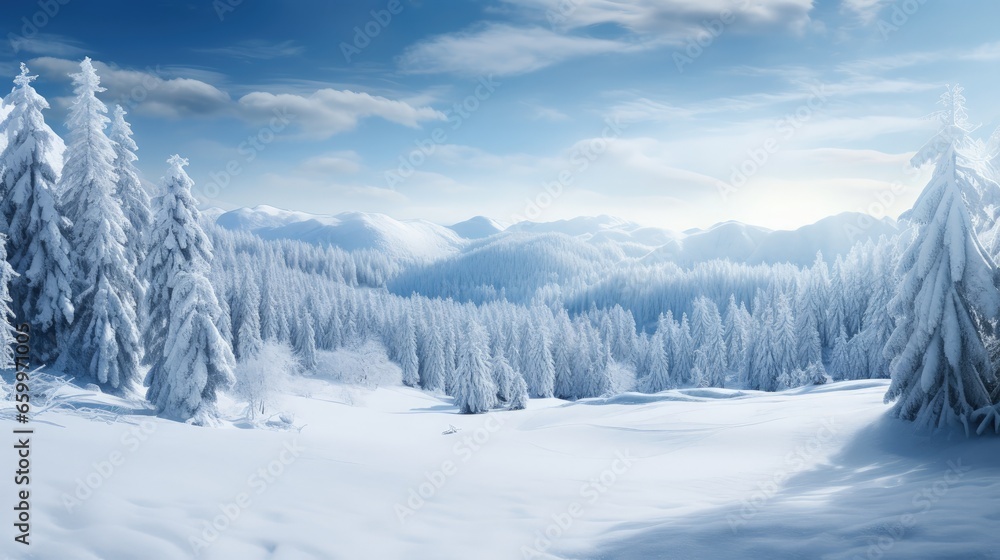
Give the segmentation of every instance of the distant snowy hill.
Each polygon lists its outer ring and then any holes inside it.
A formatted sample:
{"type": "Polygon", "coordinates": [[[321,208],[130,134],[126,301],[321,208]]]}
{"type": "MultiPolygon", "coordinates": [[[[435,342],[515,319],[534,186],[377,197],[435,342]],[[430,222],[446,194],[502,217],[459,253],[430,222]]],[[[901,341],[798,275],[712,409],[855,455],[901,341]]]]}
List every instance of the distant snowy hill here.
{"type": "Polygon", "coordinates": [[[802,266],[810,265],[820,250],[828,260],[847,253],[855,243],[898,233],[897,223],[889,219],[875,220],[858,213],[844,213],[792,231],[776,231],[737,222],[724,222],[704,230],[697,229],[680,232],[641,225],[610,216],[583,217],[549,222],[522,222],[507,226],[481,215],[448,227],[421,220],[397,220],[385,215],[349,212],[332,216],[285,210],[267,206],[257,206],[221,213],[215,223],[229,230],[253,232],[265,239],[293,239],[316,244],[337,246],[346,250],[375,249],[399,258],[433,261],[452,256],[466,255],[480,261],[486,253],[500,248],[507,259],[516,246],[538,236],[530,245],[535,249],[522,257],[526,263],[534,262],[539,244],[553,244],[552,251],[566,249],[566,243],[557,239],[562,235],[599,249],[598,254],[610,259],[635,258],[648,265],[671,262],[684,266],[715,260],[728,260],[739,263],[760,264],[789,263],[802,266]],[[483,245],[482,242],[498,240],[511,237],[513,243],[483,245]]]}
{"type": "Polygon", "coordinates": [[[242,208],[220,215],[216,224],[230,230],[252,232],[265,239],[293,239],[315,244],[336,246],[349,251],[367,249],[378,250],[402,259],[435,260],[457,252],[464,244],[464,240],[455,232],[445,227],[422,220],[397,220],[382,214],[370,214],[358,212],[347,212],[332,216],[289,211],[267,206],[257,206],[253,208],[242,208]]]}
{"type": "Polygon", "coordinates": [[[506,226],[492,219],[482,216],[477,216],[467,220],[448,227],[464,239],[481,239],[489,237],[505,230],[506,226]]]}
{"type": "Polygon", "coordinates": [[[678,243],[659,247],[647,256],[646,260],[652,262],[673,262],[685,266],[712,260],[723,259],[750,264],[766,264],[789,263],[801,266],[811,265],[820,250],[828,261],[847,253],[855,244],[897,234],[899,229],[895,221],[888,219],[876,220],[863,214],[849,212],[822,219],[816,223],[791,231],[774,231],[737,222],[725,222],[704,230],[688,230],[678,243]]]}
{"type": "Polygon", "coordinates": [[[814,224],[806,226],[794,231],[775,231],[765,237],[754,252],[747,260],[749,264],[787,262],[800,265],[812,264],[817,251],[822,251],[825,257],[831,260],[838,255],[846,254],[856,243],[870,240],[876,240],[883,235],[890,236],[895,235],[899,230],[897,223],[890,219],[876,220],[862,214],[849,212],[826,218],[814,224]]]}

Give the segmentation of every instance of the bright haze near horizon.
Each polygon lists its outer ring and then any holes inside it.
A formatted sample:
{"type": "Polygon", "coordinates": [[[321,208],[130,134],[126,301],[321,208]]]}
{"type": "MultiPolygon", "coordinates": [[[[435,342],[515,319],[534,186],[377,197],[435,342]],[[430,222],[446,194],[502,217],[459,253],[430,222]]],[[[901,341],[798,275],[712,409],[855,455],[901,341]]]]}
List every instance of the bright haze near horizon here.
{"type": "Polygon", "coordinates": [[[972,120],[991,132],[1000,122],[995,96],[1000,47],[995,30],[1000,4],[980,0],[961,3],[869,0],[509,0],[448,3],[396,1],[296,2],[222,0],[125,2],[53,0],[4,4],[0,73],[12,78],[22,60],[40,77],[34,85],[53,104],[45,118],[61,134],[71,93],[68,76],[84,56],[92,57],[106,87],[103,100],[127,104],[146,180],[156,183],[170,154],[188,156],[201,204],[226,209],[263,204],[316,213],[373,212],[450,224],[481,214],[499,221],[546,221],[606,213],[647,225],[681,230],[733,219],[774,229],[798,227],[847,210],[896,217],[912,204],[930,173],[907,169],[908,158],[932,135],[935,124],[926,118],[947,83],[966,85],[972,120]],[[289,115],[287,126],[274,115],[289,115]]]}

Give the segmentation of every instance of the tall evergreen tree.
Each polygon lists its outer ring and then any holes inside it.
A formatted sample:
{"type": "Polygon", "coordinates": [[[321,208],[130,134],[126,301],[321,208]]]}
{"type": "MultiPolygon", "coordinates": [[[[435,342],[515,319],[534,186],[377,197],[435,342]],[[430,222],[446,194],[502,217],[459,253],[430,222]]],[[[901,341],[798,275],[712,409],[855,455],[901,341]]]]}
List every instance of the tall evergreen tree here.
{"type": "Polygon", "coordinates": [[[233,338],[233,349],[235,357],[240,361],[250,359],[258,355],[263,347],[259,312],[261,305],[259,289],[255,278],[251,271],[245,269],[242,273],[242,286],[240,290],[236,291],[234,301],[231,307],[233,338]]]}
{"type": "Polygon", "coordinates": [[[313,325],[313,318],[310,312],[306,309],[302,309],[299,315],[299,320],[295,326],[295,337],[293,346],[295,354],[303,368],[308,371],[316,370],[317,362],[315,332],[313,325]]]}
{"type": "MultiPolygon", "coordinates": [[[[126,111],[119,104],[114,110],[108,135],[113,144],[114,154],[114,172],[116,179],[116,195],[126,219],[123,225],[126,241],[126,252],[130,263],[135,267],[144,260],[147,249],[145,232],[149,229],[152,220],[149,197],[141,182],[134,162],[138,159],[135,152],[139,149],[132,137],[131,125],[125,120],[126,111]]],[[[136,301],[142,301],[142,292],[136,294],[136,301]]]]}
{"type": "Polygon", "coordinates": [[[30,323],[32,327],[32,351],[39,361],[45,362],[57,356],[60,340],[66,336],[74,319],[75,311],[72,299],[72,273],[67,224],[58,211],[55,190],[61,167],[62,142],[45,122],[41,112],[50,106],[30,85],[38,77],[29,75],[27,67],[22,64],[20,74],[14,81],[16,86],[3,102],[12,108],[0,125],[7,137],[7,144],[0,157],[0,227],[8,237],[8,260],[17,275],[12,283],[11,289],[17,321],[30,323]]]}
{"type": "Polygon", "coordinates": [[[458,360],[454,396],[455,402],[462,414],[477,414],[487,412],[497,405],[497,387],[492,378],[488,352],[488,336],[483,328],[478,322],[470,321],[465,328],[463,336],[458,340],[458,360]]]}
{"type": "Polygon", "coordinates": [[[127,222],[116,196],[115,154],[113,144],[104,132],[109,120],[105,115],[107,108],[95,95],[104,90],[88,57],[81,65],[81,72],[73,75],[74,89],[77,97],[71,107],[67,124],[70,136],[61,183],[67,211],[73,215],[71,234],[77,295],[76,302],[77,314],[71,336],[64,352],[65,361],[81,368],[102,387],[119,390],[138,381],[141,349],[135,297],[142,292],[134,271],[134,262],[126,249],[126,233],[122,226],[127,222]]]}
{"type": "MultiPolygon", "coordinates": [[[[890,305],[897,324],[886,350],[893,358],[891,365],[892,382],[885,401],[897,401],[892,410],[894,415],[924,427],[937,428],[952,424],[964,425],[967,431],[974,413],[996,404],[990,390],[997,382],[980,330],[979,321],[997,316],[1000,311],[1000,295],[994,285],[996,266],[981,245],[975,233],[971,208],[979,209],[980,191],[976,185],[982,178],[958,150],[967,132],[959,115],[964,114],[961,93],[951,90],[944,99],[947,110],[941,137],[947,140],[938,158],[934,175],[909,214],[918,234],[899,260],[901,284],[890,305]]],[[[922,149],[913,162],[918,165],[929,153],[922,149]]]]}
{"type": "Polygon", "coordinates": [[[419,363],[417,353],[417,347],[416,332],[414,327],[414,323],[409,312],[404,312],[402,319],[397,330],[397,350],[404,384],[411,387],[416,387],[420,384],[419,371],[419,363]]]}
{"type": "Polygon", "coordinates": [[[213,414],[216,391],[232,385],[235,359],[229,346],[218,331],[221,310],[213,290],[205,277],[212,259],[212,245],[199,224],[199,213],[190,191],[193,183],[184,170],[188,161],[176,155],[168,160],[170,167],[160,194],[154,199],[155,214],[148,245],[150,249],[143,264],[144,275],[149,284],[145,294],[146,324],[142,335],[146,350],[145,361],[150,367],[145,380],[148,400],[156,405],[162,415],[184,419],[197,418],[204,422],[213,414]]]}

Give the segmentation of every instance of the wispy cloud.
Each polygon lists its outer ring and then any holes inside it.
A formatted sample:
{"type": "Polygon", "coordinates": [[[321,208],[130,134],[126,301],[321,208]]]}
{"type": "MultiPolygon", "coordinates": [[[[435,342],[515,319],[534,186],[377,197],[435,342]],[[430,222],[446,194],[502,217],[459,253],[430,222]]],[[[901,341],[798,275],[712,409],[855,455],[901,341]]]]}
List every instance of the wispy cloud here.
{"type": "Polygon", "coordinates": [[[447,119],[444,114],[430,107],[416,107],[404,102],[366,93],[346,90],[322,89],[307,96],[288,94],[275,94],[267,92],[252,92],[240,98],[238,102],[240,114],[252,121],[265,123],[274,117],[276,111],[292,115],[298,127],[311,137],[324,138],[353,129],[361,118],[375,117],[416,129],[422,122],[447,119]]]}
{"type": "Polygon", "coordinates": [[[465,31],[441,35],[425,40],[407,49],[399,60],[399,66],[406,73],[450,73],[470,75],[482,75],[493,74],[499,76],[522,74],[542,69],[575,57],[627,50],[633,46],[619,41],[579,36],[570,36],[540,27],[519,27],[506,24],[487,24],[465,31]]]}
{"type": "Polygon", "coordinates": [[[300,55],[305,51],[304,47],[291,40],[279,42],[271,42],[259,40],[241,41],[237,44],[221,47],[193,49],[197,52],[245,60],[269,60],[300,55]]]}
{"type": "Polygon", "coordinates": [[[860,22],[866,25],[874,23],[882,9],[885,5],[889,3],[889,0],[843,0],[842,7],[843,10],[857,17],[860,22]]]}
{"type": "Polygon", "coordinates": [[[7,43],[11,51],[16,55],[26,53],[38,55],[62,57],[83,56],[89,52],[80,41],[60,35],[45,33],[38,33],[29,38],[11,34],[7,43]]]}

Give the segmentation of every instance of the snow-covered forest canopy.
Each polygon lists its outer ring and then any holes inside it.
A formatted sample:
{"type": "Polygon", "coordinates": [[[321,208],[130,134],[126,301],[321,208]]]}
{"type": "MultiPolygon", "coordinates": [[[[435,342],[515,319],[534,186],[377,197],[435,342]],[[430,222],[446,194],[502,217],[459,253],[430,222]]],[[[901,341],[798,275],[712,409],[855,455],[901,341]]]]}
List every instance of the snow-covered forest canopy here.
{"type": "MultiPolygon", "coordinates": [[[[837,235],[858,242],[826,255],[793,235],[769,259],[735,245],[754,230],[728,223],[701,233],[703,251],[693,235],[683,238],[601,220],[571,224],[466,224],[409,246],[358,241],[377,227],[331,229],[314,216],[291,219],[267,208],[220,213],[198,207],[184,157],[172,156],[154,190],[144,188],[134,164],[138,152],[124,108],[104,106],[100,79],[88,58],[73,77],[75,90],[65,142],[44,121],[48,103],[31,87],[35,78],[24,65],[4,103],[0,228],[5,236],[0,292],[4,366],[9,367],[14,325],[29,324],[38,361],[76,380],[118,394],[141,391],[162,416],[211,424],[218,395],[225,391],[247,402],[248,415],[265,413],[271,375],[316,372],[342,349],[382,355],[399,367],[401,383],[452,396],[462,413],[524,408],[529,398],[583,399],[632,392],[654,393],[678,387],[733,387],[772,392],[831,381],[893,377],[887,399],[895,401],[894,414],[928,427],[963,425],[968,432],[1000,430],[999,340],[1000,296],[995,259],[1000,257],[999,135],[979,140],[967,116],[961,88],[951,87],[942,99],[940,132],[914,157],[913,166],[934,165],[935,174],[915,206],[897,222],[873,220],[859,229],[853,218],[832,222],[837,235]]],[[[373,220],[386,217],[346,216],[338,222],[373,220]]]]}

